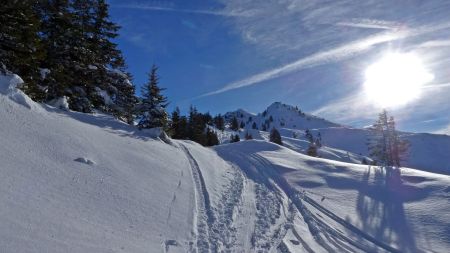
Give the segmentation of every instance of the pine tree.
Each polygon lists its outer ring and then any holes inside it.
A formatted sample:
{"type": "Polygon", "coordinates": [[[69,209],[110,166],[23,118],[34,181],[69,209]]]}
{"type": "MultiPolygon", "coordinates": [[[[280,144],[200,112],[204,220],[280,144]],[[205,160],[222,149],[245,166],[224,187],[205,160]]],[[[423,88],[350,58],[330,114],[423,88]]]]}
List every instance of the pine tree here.
{"type": "Polygon", "coordinates": [[[240,140],[240,139],[239,135],[235,134],[237,135],[231,135],[230,143],[239,142],[240,140]]]}
{"type": "Polygon", "coordinates": [[[38,35],[41,23],[37,11],[37,4],[32,1],[7,1],[2,3],[0,10],[0,73],[8,70],[21,76],[25,83],[21,88],[25,92],[34,100],[41,101],[44,99],[44,90],[39,86],[40,76],[39,65],[44,56],[43,46],[38,35]]]}
{"type": "Polygon", "coordinates": [[[230,129],[234,131],[238,131],[239,129],[239,123],[236,117],[233,117],[231,123],[230,129]]]}
{"type": "Polygon", "coordinates": [[[212,146],[217,145],[219,144],[219,140],[216,133],[210,129],[208,128],[207,127],[206,136],[206,145],[204,146],[212,146]]]}
{"type": "Polygon", "coordinates": [[[282,145],[282,141],[281,136],[277,129],[276,128],[272,128],[272,130],[271,130],[269,138],[270,142],[276,143],[277,144],[282,145]]]}
{"type": "Polygon", "coordinates": [[[214,117],[214,125],[215,125],[217,129],[222,130],[224,130],[224,119],[221,114],[218,114],[218,115],[214,117]]]}
{"type": "Polygon", "coordinates": [[[167,127],[168,117],[167,113],[165,109],[168,104],[167,102],[167,98],[160,93],[165,89],[158,87],[159,79],[157,72],[158,69],[154,64],[149,75],[149,79],[148,83],[143,86],[142,93],[143,97],[141,103],[138,108],[140,119],[138,126],[140,129],[147,128],[162,127],[164,130],[167,127]]]}

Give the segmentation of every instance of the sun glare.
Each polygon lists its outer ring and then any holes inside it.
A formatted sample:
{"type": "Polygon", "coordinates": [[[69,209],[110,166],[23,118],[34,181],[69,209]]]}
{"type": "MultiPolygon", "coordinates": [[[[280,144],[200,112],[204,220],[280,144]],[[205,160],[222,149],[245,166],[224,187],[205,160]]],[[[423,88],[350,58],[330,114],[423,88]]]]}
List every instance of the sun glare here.
{"type": "Polygon", "coordinates": [[[386,55],[377,62],[368,67],[365,73],[365,80],[364,87],[366,95],[372,102],[381,107],[386,108],[398,107],[399,106],[404,105],[420,96],[423,85],[429,82],[433,79],[433,75],[426,70],[420,60],[416,55],[409,53],[391,53],[386,55]]]}

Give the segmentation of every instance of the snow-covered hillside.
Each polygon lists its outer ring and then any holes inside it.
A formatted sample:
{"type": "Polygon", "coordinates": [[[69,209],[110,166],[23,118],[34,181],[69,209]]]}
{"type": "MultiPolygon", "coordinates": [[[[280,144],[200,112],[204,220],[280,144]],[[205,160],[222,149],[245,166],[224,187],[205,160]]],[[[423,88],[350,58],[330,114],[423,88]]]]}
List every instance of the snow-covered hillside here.
{"type": "Polygon", "coordinates": [[[205,148],[193,142],[170,140],[154,131],[139,131],[106,115],[100,114],[91,115],[65,111],[33,102],[13,86],[21,82],[17,76],[1,76],[0,81],[0,174],[0,252],[302,252],[446,252],[450,245],[450,202],[450,177],[412,169],[390,170],[311,157],[263,140],[254,140],[205,148]]]}
{"type": "MultiPolygon", "coordinates": [[[[239,133],[242,140],[247,132],[251,134],[254,139],[264,140],[268,140],[269,132],[273,127],[277,128],[283,138],[284,146],[305,154],[308,147],[308,142],[305,137],[305,130],[309,129],[314,136],[321,134],[323,147],[318,150],[319,156],[328,159],[353,163],[360,164],[363,159],[369,160],[368,155],[367,141],[370,136],[368,129],[358,129],[339,125],[317,117],[302,112],[296,107],[275,102],[266,109],[263,113],[253,114],[241,109],[224,114],[226,119],[229,123],[233,117],[236,117],[240,126],[243,121],[244,128],[239,133]],[[253,129],[253,122],[257,125],[257,129],[253,129]]],[[[418,169],[450,175],[450,136],[446,135],[423,133],[412,133],[402,132],[401,137],[409,141],[410,145],[409,153],[403,163],[404,166],[418,169]]],[[[226,128],[224,132],[218,131],[219,138],[223,143],[227,143],[231,135],[237,133],[226,128]]]]}

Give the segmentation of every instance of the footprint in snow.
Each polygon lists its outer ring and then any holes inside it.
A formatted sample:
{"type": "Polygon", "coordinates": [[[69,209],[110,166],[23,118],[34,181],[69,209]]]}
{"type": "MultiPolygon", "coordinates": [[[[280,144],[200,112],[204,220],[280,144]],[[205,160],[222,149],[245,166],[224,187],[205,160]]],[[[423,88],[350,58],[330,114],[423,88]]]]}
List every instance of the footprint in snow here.
{"type": "Polygon", "coordinates": [[[81,158],[76,158],[74,161],[90,165],[94,165],[95,163],[91,160],[86,158],[80,157],[81,158]]]}

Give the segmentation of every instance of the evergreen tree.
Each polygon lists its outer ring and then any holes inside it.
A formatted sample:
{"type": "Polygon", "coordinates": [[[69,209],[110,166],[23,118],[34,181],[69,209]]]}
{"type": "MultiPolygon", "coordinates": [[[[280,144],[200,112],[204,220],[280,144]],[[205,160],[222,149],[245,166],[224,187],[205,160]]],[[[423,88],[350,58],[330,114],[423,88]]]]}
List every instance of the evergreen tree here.
{"type": "Polygon", "coordinates": [[[267,131],[267,129],[266,124],[262,124],[262,128],[261,126],[262,130],[263,131],[267,131]]]}
{"type": "Polygon", "coordinates": [[[322,139],[321,134],[319,131],[317,137],[315,140],[315,144],[317,147],[318,148],[322,147],[322,139]]]}
{"type": "Polygon", "coordinates": [[[231,135],[230,143],[239,142],[240,140],[240,138],[238,134],[234,135],[231,135]]]}
{"type": "Polygon", "coordinates": [[[305,132],[305,137],[310,143],[314,142],[314,139],[312,134],[309,129],[306,129],[305,132]]]}
{"type": "Polygon", "coordinates": [[[181,139],[180,132],[180,111],[178,107],[177,106],[173,112],[172,111],[171,118],[170,131],[169,131],[172,138],[177,139],[181,139]]]}
{"type": "Polygon", "coordinates": [[[236,131],[240,130],[239,129],[239,123],[236,117],[233,117],[231,123],[231,127],[230,125],[231,130],[236,131]]]}
{"type": "Polygon", "coordinates": [[[368,142],[368,146],[371,158],[375,160],[379,165],[386,166],[400,166],[401,161],[404,157],[407,152],[409,146],[407,142],[403,141],[399,138],[398,133],[395,128],[395,122],[393,117],[388,117],[386,109],[379,114],[378,120],[371,126],[370,131],[370,136],[368,142]]]}
{"type": "Polygon", "coordinates": [[[241,129],[245,128],[245,124],[242,120],[241,122],[240,124],[240,128],[243,128],[241,129]]]}
{"type": "Polygon", "coordinates": [[[217,129],[222,130],[224,130],[224,119],[221,114],[218,114],[218,115],[214,117],[214,125],[215,125],[217,129]]]}
{"type": "Polygon", "coordinates": [[[204,146],[212,146],[217,145],[219,144],[219,140],[216,133],[210,129],[208,128],[207,127],[206,136],[206,145],[204,146]]]}
{"type": "Polygon", "coordinates": [[[256,126],[256,122],[253,122],[252,127],[252,129],[258,129],[257,124],[256,126]]]}
{"type": "Polygon", "coordinates": [[[276,143],[277,144],[282,145],[282,141],[281,136],[277,129],[276,128],[272,128],[272,130],[271,130],[269,138],[270,142],[276,143]]]}
{"type": "MultiPolygon", "coordinates": [[[[119,119],[129,124],[134,124],[136,104],[139,102],[135,94],[135,87],[130,81],[131,75],[127,73],[117,73],[116,71],[115,75],[111,75],[113,77],[112,83],[116,88],[115,92],[111,94],[112,96],[111,101],[103,101],[106,106],[105,111],[109,111],[115,116],[119,119]]],[[[106,92],[105,90],[101,92],[106,92]]]]}
{"type": "Polygon", "coordinates": [[[314,142],[310,142],[307,150],[307,155],[311,156],[316,157],[318,156],[317,149],[317,147],[315,143],[314,142]]]}
{"type": "Polygon", "coordinates": [[[40,20],[37,11],[37,6],[35,2],[31,1],[4,1],[0,9],[0,73],[8,70],[21,76],[25,84],[21,87],[33,100],[40,101],[44,100],[44,90],[39,87],[40,76],[39,65],[44,56],[43,46],[38,35],[40,28],[40,20]]]}
{"type": "Polygon", "coordinates": [[[140,119],[138,126],[140,129],[147,128],[161,127],[165,129],[167,126],[168,117],[167,113],[165,109],[168,104],[167,102],[167,98],[160,93],[165,89],[158,87],[159,79],[157,72],[158,69],[154,64],[149,75],[149,79],[148,83],[143,86],[142,93],[143,97],[141,102],[138,108],[140,119]]]}
{"type": "Polygon", "coordinates": [[[202,145],[206,145],[207,140],[206,139],[205,131],[206,123],[205,123],[203,115],[197,111],[197,109],[193,106],[191,106],[189,116],[188,128],[189,128],[188,138],[202,145]]]}

